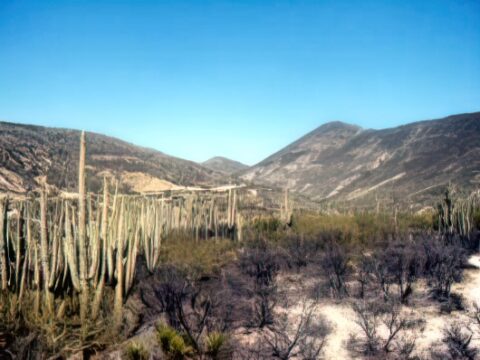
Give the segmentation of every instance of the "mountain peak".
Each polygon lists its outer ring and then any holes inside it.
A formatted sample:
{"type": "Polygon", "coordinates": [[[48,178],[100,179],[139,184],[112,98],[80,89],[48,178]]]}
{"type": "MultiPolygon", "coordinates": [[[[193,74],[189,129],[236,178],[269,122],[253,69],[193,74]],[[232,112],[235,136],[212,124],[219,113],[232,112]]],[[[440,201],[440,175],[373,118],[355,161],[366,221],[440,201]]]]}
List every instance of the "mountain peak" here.
{"type": "Polygon", "coordinates": [[[205,167],[212,170],[228,174],[232,174],[248,168],[248,166],[244,164],[234,160],[224,157],[220,156],[215,156],[205,161],[200,164],[205,167]]]}
{"type": "Polygon", "coordinates": [[[480,135],[480,113],[457,115],[435,120],[416,122],[389,129],[373,130],[363,130],[357,126],[338,121],[327,122],[241,174],[244,179],[272,186],[288,187],[292,192],[297,192],[317,200],[332,199],[367,203],[379,196],[390,198],[394,192],[396,199],[412,200],[427,203],[438,193],[442,186],[451,182],[468,191],[476,187],[480,178],[478,174],[480,146],[478,139],[480,135]]]}
{"type": "Polygon", "coordinates": [[[317,131],[323,131],[321,132],[336,131],[341,130],[358,131],[362,129],[361,127],[353,124],[351,124],[336,120],[337,121],[331,121],[323,124],[314,130],[317,131]]]}
{"type": "Polygon", "coordinates": [[[215,156],[201,163],[203,164],[207,164],[216,162],[221,161],[235,161],[228,158],[221,156],[215,156]]]}

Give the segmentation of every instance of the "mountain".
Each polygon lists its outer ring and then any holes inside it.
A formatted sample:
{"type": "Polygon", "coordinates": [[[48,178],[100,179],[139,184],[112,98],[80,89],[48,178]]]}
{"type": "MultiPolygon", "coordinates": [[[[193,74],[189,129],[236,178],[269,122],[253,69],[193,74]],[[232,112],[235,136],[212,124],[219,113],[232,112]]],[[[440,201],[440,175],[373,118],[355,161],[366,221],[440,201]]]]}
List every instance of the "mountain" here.
{"type": "Polygon", "coordinates": [[[240,162],[223,157],[218,156],[210,159],[200,164],[201,165],[212,170],[230,175],[247,169],[248,166],[240,162]]]}
{"type": "Polygon", "coordinates": [[[418,201],[427,200],[433,195],[438,196],[449,182],[468,190],[478,188],[480,183],[480,112],[450,116],[442,119],[417,122],[393,128],[380,130],[362,129],[360,127],[339,122],[332,122],[323,125],[276,153],[243,172],[241,178],[255,182],[285,187],[316,200],[349,201],[360,202],[380,198],[389,197],[391,201],[405,201],[411,199],[418,201]]]}
{"type": "MultiPolygon", "coordinates": [[[[46,179],[47,183],[63,190],[75,190],[77,185],[77,171],[80,131],[73,130],[0,122],[0,191],[23,193],[38,187],[38,184],[46,179]]],[[[207,186],[221,183],[222,174],[195,163],[170,156],[155,150],[133,145],[115,138],[88,132],[86,136],[87,142],[87,175],[89,190],[99,191],[104,176],[114,177],[121,180],[123,191],[144,192],[176,188],[180,186],[207,186]]]]}

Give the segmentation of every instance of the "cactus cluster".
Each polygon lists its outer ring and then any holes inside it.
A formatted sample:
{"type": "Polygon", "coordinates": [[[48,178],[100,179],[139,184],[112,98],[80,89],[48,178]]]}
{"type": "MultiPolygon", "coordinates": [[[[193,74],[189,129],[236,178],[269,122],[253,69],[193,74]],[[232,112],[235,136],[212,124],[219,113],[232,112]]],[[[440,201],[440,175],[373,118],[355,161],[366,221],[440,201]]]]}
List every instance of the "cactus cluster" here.
{"type": "Polygon", "coordinates": [[[115,196],[113,205],[110,209],[107,183],[102,197],[87,193],[85,187],[85,134],[82,133],[80,150],[79,189],[77,199],[50,198],[45,187],[40,190],[40,197],[18,200],[10,200],[6,197],[0,200],[0,215],[2,219],[0,230],[1,279],[2,290],[15,295],[16,307],[20,310],[24,307],[28,312],[29,308],[22,303],[29,300],[24,294],[34,293],[33,314],[35,319],[62,319],[68,309],[69,313],[78,311],[83,335],[87,335],[89,321],[98,318],[106,282],[115,289],[115,309],[119,315],[116,319],[118,326],[121,321],[121,309],[125,294],[132,285],[138,246],[139,222],[137,218],[124,216],[131,205],[115,196]]]}
{"type": "Polygon", "coordinates": [[[442,202],[438,204],[437,208],[438,214],[438,229],[439,233],[452,235],[457,234],[463,237],[468,237],[474,228],[474,221],[473,217],[475,213],[480,207],[480,192],[478,191],[474,192],[467,197],[462,199],[454,199],[452,188],[448,187],[445,193],[445,197],[442,202]]]}
{"type": "MultiPolygon", "coordinates": [[[[111,179],[104,179],[103,194],[88,193],[86,186],[86,137],[82,131],[80,142],[78,181],[78,194],[74,196],[52,196],[46,184],[37,192],[23,198],[0,197],[0,294],[9,306],[8,310],[14,320],[20,313],[27,321],[48,324],[67,319],[77,319],[82,340],[87,338],[94,330],[100,316],[113,321],[115,332],[121,329],[123,317],[123,305],[133,285],[138,256],[143,256],[147,269],[152,273],[159,264],[162,242],[172,233],[181,232],[199,241],[208,239],[227,238],[241,242],[243,225],[264,213],[278,214],[287,224],[292,216],[287,189],[283,194],[271,193],[266,196],[244,196],[248,191],[241,194],[238,188],[231,187],[223,191],[187,191],[154,195],[130,195],[118,193],[119,184],[111,179]]],[[[0,314],[5,309],[0,300],[0,314]]]]}
{"type": "Polygon", "coordinates": [[[237,189],[233,187],[225,191],[212,191],[173,193],[156,196],[118,194],[118,183],[104,179],[103,194],[95,194],[87,192],[85,171],[86,161],[86,144],[85,133],[81,133],[78,179],[78,197],[52,196],[45,185],[36,193],[24,198],[0,197],[0,284],[1,294],[6,294],[13,303],[14,311],[45,321],[78,316],[83,338],[89,333],[89,326],[102,314],[113,318],[115,327],[120,328],[122,324],[122,307],[134,282],[136,265],[138,256],[143,256],[148,270],[153,272],[159,263],[162,242],[172,232],[183,232],[199,241],[205,239],[228,238],[241,241],[243,224],[254,213],[245,202],[245,211],[238,211],[242,200],[237,189]],[[113,306],[103,306],[108,291],[109,300],[113,298],[113,306]]]}

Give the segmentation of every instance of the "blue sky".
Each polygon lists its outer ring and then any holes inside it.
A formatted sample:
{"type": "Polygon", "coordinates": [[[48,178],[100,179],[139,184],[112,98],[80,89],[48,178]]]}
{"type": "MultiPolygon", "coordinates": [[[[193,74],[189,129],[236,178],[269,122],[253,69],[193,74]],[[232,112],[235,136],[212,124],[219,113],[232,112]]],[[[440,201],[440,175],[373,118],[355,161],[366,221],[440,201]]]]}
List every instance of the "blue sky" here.
{"type": "Polygon", "coordinates": [[[104,133],[188,159],[201,161],[215,155],[224,155],[252,165],[324,122],[340,120],[371,128],[384,128],[412,121],[480,110],[480,0],[441,1],[199,1],[19,1],[0,0],[0,120],[82,129],[104,133]]]}

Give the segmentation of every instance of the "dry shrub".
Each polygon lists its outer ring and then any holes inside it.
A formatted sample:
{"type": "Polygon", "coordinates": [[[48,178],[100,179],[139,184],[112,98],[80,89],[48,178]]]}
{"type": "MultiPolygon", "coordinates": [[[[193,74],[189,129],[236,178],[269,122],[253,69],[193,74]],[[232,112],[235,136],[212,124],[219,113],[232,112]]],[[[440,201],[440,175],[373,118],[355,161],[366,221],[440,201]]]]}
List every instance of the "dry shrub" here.
{"type": "Polygon", "coordinates": [[[433,359],[456,360],[473,360],[477,359],[478,349],[471,344],[473,335],[471,331],[462,328],[454,324],[444,330],[444,336],[442,341],[446,346],[446,351],[442,352],[434,349],[431,354],[433,359]]]}
{"type": "Polygon", "coordinates": [[[415,343],[414,339],[405,336],[405,331],[414,327],[417,322],[413,319],[409,319],[400,313],[401,308],[399,304],[378,302],[368,302],[365,301],[352,304],[357,317],[356,322],[361,330],[360,336],[352,336],[349,343],[349,348],[352,354],[375,357],[379,357],[393,356],[408,359],[413,352],[415,343]],[[381,336],[379,329],[382,325],[386,330],[386,336],[381,336]]]}
{"type": "Polygon", "coordinates": [[[302,308],[301,314],[293,321],[289,317],[290,309],[288,305],[283,313],[277,315],[274,325],[264,332],[263,340],[267,346],[263,351],[264,354],[269,354],[274,358],[284,360],[296,358],[307,360],[312,360],[321,358],[322,351],[324,347],[327,337],[331,330],[329,326],[324,319],[316,314],[317,304],[308,302],[304,299],[301,304],[302,308]]]}
{"type": "Polygon", "coordinates": [[[320,265],[325,275],[327,276],[329,284],[334,296],[338,298],[341,298],[349,295],[347,284],[347,282],[352,274],[352,269],[350,256],[346,250],[334,242],[330,242],[326,247],[321,260],[320,265]]]}
{"type": "Polygon", "coordinates": [[[127,347],[125,351],[125,355],[128,360],[148,360],[150,356],[150,353],[145,348],[142,344],[135,342],[131,342],[127,347]]]}

